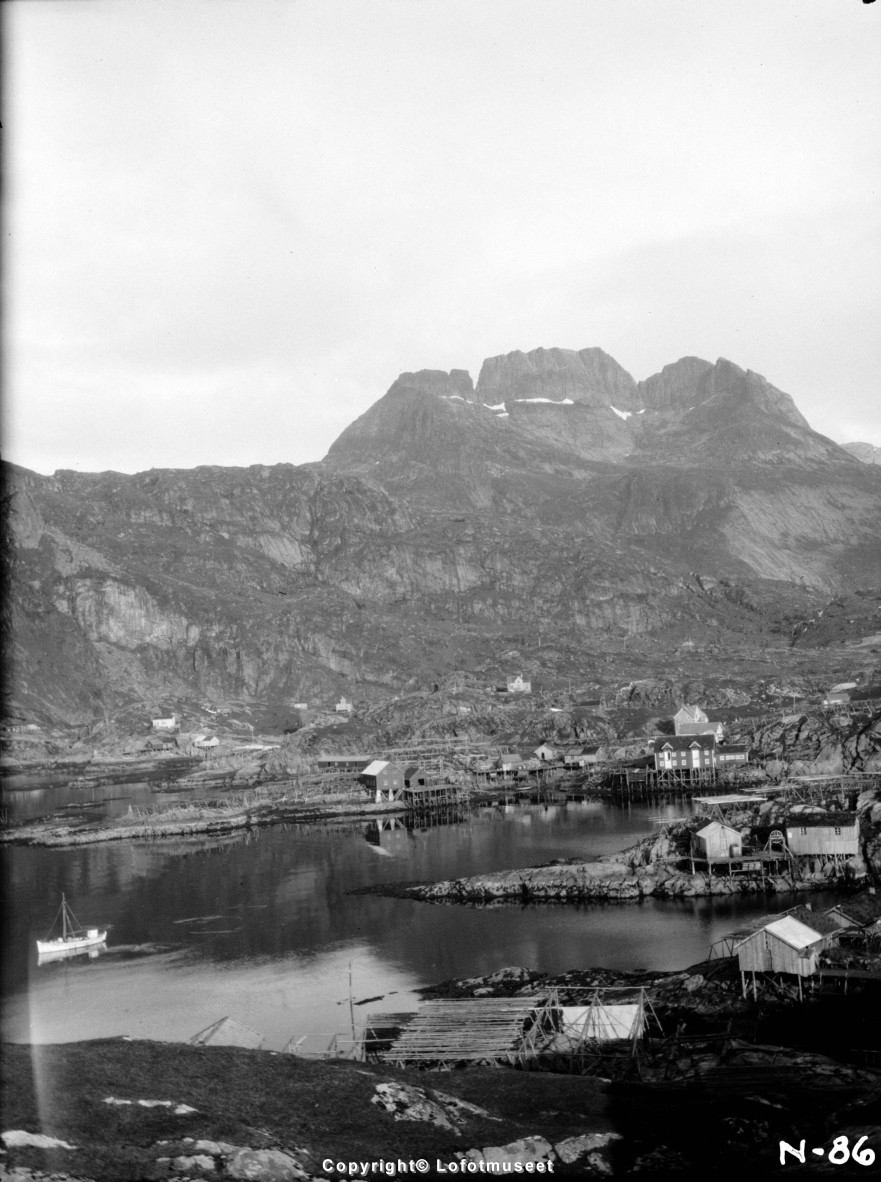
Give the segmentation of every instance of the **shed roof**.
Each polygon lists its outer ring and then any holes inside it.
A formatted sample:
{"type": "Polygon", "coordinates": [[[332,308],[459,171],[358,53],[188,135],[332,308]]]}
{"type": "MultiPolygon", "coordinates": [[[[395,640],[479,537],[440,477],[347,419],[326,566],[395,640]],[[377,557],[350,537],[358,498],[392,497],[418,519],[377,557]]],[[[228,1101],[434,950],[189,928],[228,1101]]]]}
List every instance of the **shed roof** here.
{"type": "Polygon", "coordinates": [[[263,1041],[263,1035],[232,1017],[227,1016],[193,1035],[188,1041],[192,1045],[218,1045],[242,1047],[257,1049],[263,1041]]]}
{"type": "Polygon", "coordinates": [[[764,930],[773,935],[791,947],[798,950],[807,948],[823,939],[821,934],[793,917],[788,915],[767,925],[764,930]]]}
{"type": "Polygon", "coordinates": [[[785,823],[786,829],[805,828],[836,828],[855,829],[858,825],[858,819],[856,814],[846,814],[842,815],[828,814],[823,816],[811,815],[790,814],[785,823]]]}
{"type": "Polygon", "coordinates": [[[712,821],[701,829],[697,831],[695,835],[703,837],[710,833],[714,832],[721,829],[740,837],[740,831],[733,827],[718,821],[712,821]]]}
{"type": "Polygon", "coordinates": [[[654,752],[659,753],[666,748],[677,751],[687,751],[694,746],[704,749],[714,749],[716,745],[715,734],[711,733],[671,736],[663,736],[654,740],[654,752]]]}
{"type": "Polygon", "coordinates": [[[385,769],[390,766],[389,761],[381,760],[374,760],[364,768],[361,774],[368,776],[374,776],[378,775],[385,769]]]}
{"type": "Polygon", "coordinates": [[[881,919],[881,895],[863,892],[838,904],[826,913],[828,915],[833,911],[837,912],[860,926],[867,926],[881,919]]]}

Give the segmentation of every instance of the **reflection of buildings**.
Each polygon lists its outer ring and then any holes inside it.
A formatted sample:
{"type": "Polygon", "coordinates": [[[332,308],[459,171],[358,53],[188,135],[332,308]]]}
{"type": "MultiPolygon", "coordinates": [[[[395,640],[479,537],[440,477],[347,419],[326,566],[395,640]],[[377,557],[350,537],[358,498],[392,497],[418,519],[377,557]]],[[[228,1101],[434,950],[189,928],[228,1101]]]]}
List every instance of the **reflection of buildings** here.
{"type": "Polygon", "coordinates": [[[393,853],[399,850],[406,844],[409,836],[402,817],[383,817],[369,822],[364,829],[365,840],[371,845],[388,853],[393,853]]]}

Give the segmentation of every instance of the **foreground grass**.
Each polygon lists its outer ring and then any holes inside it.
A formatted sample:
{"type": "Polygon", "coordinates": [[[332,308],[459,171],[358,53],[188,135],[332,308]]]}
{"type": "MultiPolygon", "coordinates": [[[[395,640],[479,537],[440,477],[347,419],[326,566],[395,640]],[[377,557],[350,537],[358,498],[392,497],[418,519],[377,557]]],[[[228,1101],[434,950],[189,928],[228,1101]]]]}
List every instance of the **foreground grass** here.
{"type": "MultiPolygon", "coordinates": [[[[614,1132],[619,1135],[608,1158],[615,1177],[630,1177],[635,1164],[642,1177],[666,1177],[673,1159],[677,1178],[707,1178],[707,1161],[720,1162],[752,1179],[780,1176],[778,1139],[797,1144],[800,1136],[813,1135],[815,1145],[839,1133],[866,1134],[881,1160],[881,1088],[877,1079],[854,1087],[812,1086],[794,1070],[775,1073],[773,1085],[733,1078],[722,1086],[611,1084],[599,1078],[497,1069],[444,1072],[401,1072],[378,1065],[313,1061],[268,1052],[115,1039],[50,1046],[5,1045],[2,1056],[3,1128],[48,1134],[78,1147],[74,1150],[10,1149],[4,1164],[107,1182],[168,1179],[179,1175],[167,1159],[194,1151],[184,1138],[308,1154],[308,1167],[315,1177],[336,1177],[321,1168],[325,1158],[343,1162],[422,1158],[452,1162],[457,1151],[506,1143],[539,1134],[553,1144],[582,1134],[614,1132]],[[487,1109],[490,1117],[470,1116],[461,1135],[421,1121],[399,1120],[371,1102],[377,1082],[395,1080],[428,1090],[436,1089],[487,1109]],[[197,1109],[177,1116],[170,1109],[107,1105],[106,1098],[169,1100],[197,1109]],[[648,1161],[660,1153],[656,1170],[648,1161]]],[[[555,1166],[557,1176],[599,1176],[585,1163],[555,1166]]],[[[188,1169],[187,1177],[219,1177],[215,1171],[188,1169]]],[[[812,1174],[818,1162],[807,1162],[798,1174],[812,1174]]]]}
{"type": "Polygon", "coordinates": [[[582,1133],[610,1130],[605,1086],[597,1080],[496,1070],[435,1074],[391,1071],[372,1065],[303,1060],[294,1056],[224,1047],[210,1048],[115,1039],[50,1046],[4,1045],[2,1058],[3,1128],[45,1133],[78,1146],[77,1150],[10,1149],[7,1164],[68,1173],[108,1182],[168,1177],[167,1170],[156,1158],[187,1152],[182,1138],[219,1140],[256,1148],[308,1149],[318,1175],[323,1157],[346,1161],[398,1157],[452,1158],[454,1153],[473,1146],[507,1143],[552,1124],[555,1140],[582,1133]],[[399,1079],[423,1088],[437,1088],[489,1109],[498,1119],[472,1118],[463,1137],[423,1122],[399,1121],[370,1102],[377,1082],[399,1079]],[[119,1099],[162,1099],[188,1104],[198,1112],[178,1116],[163,1108],[120,1107],[104,1103],[110,1095],[119,1099]]]}

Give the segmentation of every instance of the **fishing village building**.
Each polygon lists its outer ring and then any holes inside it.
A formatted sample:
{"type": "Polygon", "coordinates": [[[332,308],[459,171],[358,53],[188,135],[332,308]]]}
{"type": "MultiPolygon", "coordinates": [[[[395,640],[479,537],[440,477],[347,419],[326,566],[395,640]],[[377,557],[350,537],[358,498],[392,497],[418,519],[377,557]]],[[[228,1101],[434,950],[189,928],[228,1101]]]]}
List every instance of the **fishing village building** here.
{"type": "Polygon", "coordinates": [[[387,802],[391,803],[406,799],[418,791],[429,788],[428,778],[425,772],[416,765],[405,766],[391,761],[381,760],[374,760],[366,766],[360,774],[359,779],[366,791],[374,796],[375,803],[387,802]]]}
{"type": "Polygon", "coordinates": [[[794,856],[815,856],[834,861],[847,860],[859,854],[859,828],[857,815],[850,813],[839,816],[831,815],[820,817],[807,815],[789,818],[786,827],[786,843],[794,856]]]}
{"type": "Polygon", "coordinates": [[[709,721],[707,716],[697,705],[683,705],[673,718],[675,736],[713,734],[717,740],[721,740],[723,731],[722,724],[718,722],[714,723],[709,721]]]}
{"type": "Polygon", "coordinates": [[[569,767],[583,767],[596,765],[599,761],[599,755],[600,749],[598,745],[575,745],[566,749],[563,755],[563,764],[569,767]]]}
{"type": "Polygon", "coordinates": [[[531,694],[532,690],[531,681],[523,679],[522,674],[518,674],[517,676],[507,681],[506,687],[507,693],[520,693],[531,694]]]}
{"type": "Polygon", "coordinates": [[[834,925],[820,916],[811,919],[811,926],[788,914],[765,924],[733,946],[740,970],[744,997],[747,991],[746,974],[751,973],[754,998],[756,994],[756,973],[786,974],[798,977],[800,998],[802,994],[802,978],[813,976],[818,971],[820,953],[836,938],[837,932],[834,925]],[[817,929],[826,928],[825,932],[817,929]]]}
{"type": "Polygon", "coordinates": [[[655,763],[655,768],[658,772],[676,770],[711,770],[715,768],[716,739],[714,735],[703,734],[660,737],[654,741],[653,748],[655,763]]]}

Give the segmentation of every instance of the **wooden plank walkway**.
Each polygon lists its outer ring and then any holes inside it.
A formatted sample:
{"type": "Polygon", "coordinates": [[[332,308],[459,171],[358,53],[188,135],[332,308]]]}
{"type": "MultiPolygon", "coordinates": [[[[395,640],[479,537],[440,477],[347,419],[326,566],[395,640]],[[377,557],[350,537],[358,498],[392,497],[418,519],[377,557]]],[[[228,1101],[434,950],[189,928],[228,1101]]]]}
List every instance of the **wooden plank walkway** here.
{"type": "Polygon", "coordinates": [[[382,1061],[401,1065],[418,1062],[448,1063],[487,1060],[519,1061],[528,1051],[531,1033],[537,1030],[537,1012],[545,1009],[547,999],[542,996],[525,997],[427,1001],[390,1047],[378,1055],[382,1061]]]}

